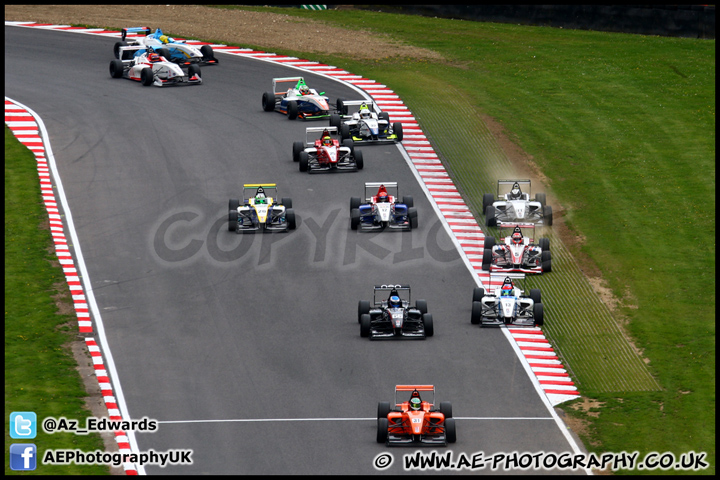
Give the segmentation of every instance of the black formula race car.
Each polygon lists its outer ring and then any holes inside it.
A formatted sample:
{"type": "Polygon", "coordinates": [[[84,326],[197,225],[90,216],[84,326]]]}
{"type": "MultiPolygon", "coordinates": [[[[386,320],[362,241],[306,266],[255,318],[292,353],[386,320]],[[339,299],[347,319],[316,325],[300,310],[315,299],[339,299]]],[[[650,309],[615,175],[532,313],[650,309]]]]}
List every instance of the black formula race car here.
{"type": "Polygon", "coordinates": [[[372,339],[424,339],[433,335],[434,331],[432,315],[427,312],[427,301],[418,299],[411,307],[411,291],[409,286],[395,285],[375,285],[374,290],[374,299],[372,304],[368,301],[360,300],[358,307],[358,319],[361,337],[368,337],[372,339]]]}

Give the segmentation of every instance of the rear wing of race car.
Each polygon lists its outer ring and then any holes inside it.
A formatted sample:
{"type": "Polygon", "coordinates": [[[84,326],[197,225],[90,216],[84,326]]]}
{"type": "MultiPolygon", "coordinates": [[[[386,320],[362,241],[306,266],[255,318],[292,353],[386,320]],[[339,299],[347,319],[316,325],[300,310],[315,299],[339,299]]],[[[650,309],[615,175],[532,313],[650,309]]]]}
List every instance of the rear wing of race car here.
{"type": "MultiPolygon", "coordinates": [[[[395,405],[407,400],[403,400],[400,402],[398,402],[398,392],[414,392],[416,389],[418,393],[425,392],[432,392],[432,397],[429,403],[434,404],[435,389],[433,385],[396,385],[395,390],[395,405]]],[[[409,401],[409,395],[408,398],[409,401]]]]}
{"type": "Polygon", "coordinates": [[[373,300],[375,305],[382,305],[386,303],[390,294],[393,290],[397,291],[402,300],[410,302],[411,296],[410,294],[411,290],[409,285],[400,285],[384,284],[382,285],[375,285],[373,288],[373,300]]]}
{"type": "Polygon", "coordinates": [[[321,134],[326,131],[331,135],[339,135],[338,128],[329,126],[327,127],[306,127],[306,145],[311,146],[313,145],[316,138],[321,134]],[[316,134],[311,140],[311,134],[315,133],[316,134]]]}
{"type": "Polygon", "coordinates": [[[505,237],[509,230],[511,234],[515,227],[520,227],[523,237],[529,237],[532,242],[535,238],[536,225],[532,223],[525,223],[503,222],[498,222],[497,226],[500,231],[501,238],[505,237]]]}
{"type": "Polygon", "coordinates": [[[374,101],[368,100],[343,100],[342,103],[344,107],[351,106],[357,106],[359,111],[361,105],[366,105],[368,109],[372,110],[376,113],[380,113],[381,109],[376,105],[374,101]]]}
{"type": "Polygon", "coordinates": [[[275,183],[264,183],[260,184],[243,184],[243,199],[246,203],[250,198],[255,196],[258,188],[262,187],[265,191],[265,196],[272,198],[276,198],[277,194],[277,187],[275,183]]]}
{"type": "Polygon", "coordinates": [[[378,189],[382,186],[384,186],[388,193],[388,195],[393,196],[398,202],[398,193],[399,191],[397,182],[365,182],[365,201],[370,202],[372,197],[377,193],[378,189]]]}
{"type": "Polygon", "coordinates": [[[514,180],[504,179],[502,180],[498,180],[497,187],[498,191],[497,192],[499,197],[511,191],[514,184],[517,183],[523,193],[528,195],[528,198],[533,198],[530,196],[531,192],[531,179],[514,180]]]}
{"type": "Polygon", "coordinates": [[[277,78],[273,78],[273,91],[275,95],[280,95],[286,93],[287,89],[295,86],[299,83],[300,85],[305,84],[304,77],[279,77],[277,78]]]}
{"type": "Polygon", "coordinates": [[[137,33],[146,36],[151,33],[151,29],[148,27],[132,27],[128,28],[123,28],[121,31],[121,40],[125,40],[129,32],[130,33],[137,33]]]}

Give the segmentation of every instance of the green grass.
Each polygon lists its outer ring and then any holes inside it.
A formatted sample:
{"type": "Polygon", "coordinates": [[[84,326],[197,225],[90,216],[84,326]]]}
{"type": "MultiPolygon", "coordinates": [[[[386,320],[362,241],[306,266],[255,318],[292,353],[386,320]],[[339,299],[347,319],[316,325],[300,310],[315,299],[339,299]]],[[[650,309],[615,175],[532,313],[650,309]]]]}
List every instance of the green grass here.
{"type": "MultiPolygon", "coordinates": [[[[53,265],[52,240],[48,229],[39,227],[47,222],[47,215],[41,198],[35,157],[27,148],[18,142],[6,126],[5,131],[5,412],[6,432],[5,453],[6,457],[5,474],[17,473],[9,468],[9,446],[13,443],[34,443],[38,448],[39,458],[48,449],[79,449],[84,451],[105,450],[99,435],[45,434],[40,427],[36,438],[32,440],[10,439],[8,425],[10,414],[15,411],[34,411],[39,421],[47,417],[80,419],[82,426],[90,413],[84,406],[85,391],[68,344],[77,338],[77,321],[72,315],[59,315],[53,298],[63,286],[65,281],[61,267],[53,265]]],[[[79,465],[57,466],[46,466],[39,463],[34,474],[109,474],[108,467],[79,465]]]]}
{"type": "MultiPolygon", "coordinates": [[[[474,192],[493,191],[493,186],[462,183],[473,169],[480,184],[485,180],[483,157],[440,119],[455,119],[458,132],[478,123],[477,115],[464,118],[457,113],[458,102],[497,119],[549,178],[551,190],[565,208],[565,220],[571,230],[587,238],[579,248],[599,269],[621,306],[618,314],[628,321],[627,328],[663,389],[658,392],[624,392],[582,391],[605,404],[596,418],[564,408],[592,423],[585,443],[594,451],[686,452],[690,450],[708,452],[711,467],[701,473],[715,473],[715,42],[711,41],[447,20],[353,10],[310,12],[294,9],[269,10],[324,21],[331,25],[386,34],[403,44],[433,49],[445,56],[445,62],[389,57],[370,61],[313,54],[311,59],[338,66],[388,85],[411,108],[451,172],[463,173],[456,176],[470,206],[479,204],[474,192]]],[[[558,348],[572,348],[577,339],[567,338],[558,348]]],[[[307,58],[302,52],[277,51],[307,58]]]]}

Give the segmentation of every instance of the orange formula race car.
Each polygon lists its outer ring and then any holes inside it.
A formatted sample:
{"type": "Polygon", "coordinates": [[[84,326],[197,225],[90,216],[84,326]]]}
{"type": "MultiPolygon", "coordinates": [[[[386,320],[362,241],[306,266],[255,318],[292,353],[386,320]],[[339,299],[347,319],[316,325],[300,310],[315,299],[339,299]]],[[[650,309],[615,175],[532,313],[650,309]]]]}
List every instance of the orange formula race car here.
{"type": "Polygon", "coordinates": [[[456,441],[456,431],[455,420],[452,416],[452,404],[448,402],[441,402],[438,409],[434,404],[435,389],[433,385],[397,385],[395,389],[395,404],[393,408],[389,402],[379,402],[378,407],[377,432],[377,443],[384,443],[388,446],[420,444],[445,446],[456,441]],[[429,402],[422,398],[420,393],[431,398],[429,402]],[[399,396],[403,398],[410,398],[406,401],[398,402],[399,396]]]}

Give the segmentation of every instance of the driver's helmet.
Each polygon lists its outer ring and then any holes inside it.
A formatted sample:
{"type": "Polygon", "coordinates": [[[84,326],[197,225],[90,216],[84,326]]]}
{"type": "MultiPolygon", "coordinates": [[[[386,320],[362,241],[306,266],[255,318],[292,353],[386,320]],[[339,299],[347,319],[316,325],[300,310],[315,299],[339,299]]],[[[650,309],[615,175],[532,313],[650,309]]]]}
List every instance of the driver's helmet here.
{"type": "Polygon", "coordinates": [[[520,197],[522,193],[518,183],[514,183],[512,188],[511,191],[511,197],[514,198],[520,198],[520,197]]]}
{"type": "Polygon", "coordinates": [[[513,296],[513,287],[511,283],[506,283],[502,285],[501,290],[501,296],[513,296]]]}
{"type": "Polygon", "coordinates": [[[378,193],[377,202],[380,203],[385,203],[389,202],[389,198],[387,192],[385,191],[383,191],[378,193]]]}
{"type": "Polygon", "coordinates": [[[303,95],[308,95],[310,94],[310,90],[308,86],[306,85],[302,85],[299,89],[300,94],[303,95]]]}
{"type": "Polygon", "coordinates": [[[326,136],[324,136],[322,140],[323,145],[328,146],[332,145],[332,140],[330,136],[328,135],[326,136]]]}
{"type": "Polygon", "coordinates": [[[152,63],[158,62],[162,61],[161,56],[156,53],[151,53],[148,57],[149,61],[152,63]]]}
{"type": "Polygon", "coordinates": [[[412,398],[411,398],[409,403],[410,407],[413,411],[417,411],[421,409],[421,399],[418,397],[414,397],[412,398]]]}
{"type": "Polygon", "coordinates": [[[387,305],[391,308],[398,308],[402,306],[399,296],[395,295],[392,295],[389,300],[387,305]]]}
{"type": "Polygon", "coordinates": [[[360,114],[361,118],[371,118],[371,113],[369,109],[365,108],[365,109],[360,110],[360,114]]]}
{"type": "Polygon", "coordinates": [[[522,244],[523,240],[523,237],[521,232],[517,231],[516,232],[512,234],[512,243],[517,245],[522,244]]]}
{"type": "Polygon", "coordinates": [[[160,41],[165,44],[169,43],[169,37],[168,39],[167,35],[161,35],[159,38],[160,41]]]}

